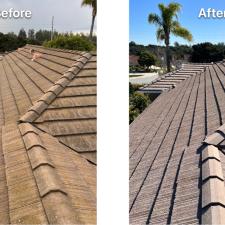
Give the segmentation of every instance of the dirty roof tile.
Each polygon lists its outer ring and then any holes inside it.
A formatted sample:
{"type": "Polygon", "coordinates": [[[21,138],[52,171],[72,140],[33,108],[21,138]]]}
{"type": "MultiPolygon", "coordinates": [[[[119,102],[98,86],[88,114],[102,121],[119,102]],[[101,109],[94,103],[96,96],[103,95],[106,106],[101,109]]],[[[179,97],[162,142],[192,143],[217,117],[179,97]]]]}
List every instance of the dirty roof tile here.
{"type": "MultiPolygon", "coordinates": [[[[55,101],[58,97],[67,87],[76,76],[90,73],[82,72],[86,63],[91,59],[92,55],[84,52],[45,48],[38,46],[28,45],[23,48],[5,55],[0,63],[0,130],[0,223],[5,224],[11,223],[20,224],[96,224],[96,166],[88,161],[83,154],[76,151],[80,139],[74,136],[74,129],[72,135],[74,139],[67,144],[52,136],[46,118],[41,116],[47,114],[50,108],[49,120],[58,123],[57,131],[72,130],[65,121],[73,120],[78,122],[79,135],[92,129],[92,120],[96,119],[96,104],[93,100],[89,87],[76,90],[77,84],[63,95],[63,99],[72,96],[72,103],[79,105],[74,108],[68,100],[69,106],[55,107],[55,101]],[[30,48],[42,54],[41,58],[31,62],[30,48]],[[89,106],[88,102],[94,103],[89,106]],[[84,102],[81,98],[86,98],[84,102]],[[81,127],[84,122],[84,128],[81,127]]],[[[91,76],[96,76],[96,71],[92,69],[91,76]]],[[[88,151],[89,145],[83,145],[84,150],[88,151]]],[[[90,143],[96,143],[95,134],[90,143]]],[[[90,78],[83,76],[86,80],[90,78]]]]}

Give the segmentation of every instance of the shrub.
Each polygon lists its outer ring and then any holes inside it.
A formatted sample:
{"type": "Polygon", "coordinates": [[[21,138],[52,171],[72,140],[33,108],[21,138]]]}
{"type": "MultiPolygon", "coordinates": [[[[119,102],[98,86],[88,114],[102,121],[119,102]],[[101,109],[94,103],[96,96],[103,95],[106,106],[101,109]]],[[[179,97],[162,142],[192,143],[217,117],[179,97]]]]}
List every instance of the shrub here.
{"type": "Polygon", "coordinates": [[[157,60],[155,56],[152,54],[146,51],[142,52],[141,51],[140,57],[138,61],[138,63],[142,66],[146,66],[148,67],[152,65],[155,65],[157,60]]]}
{"type": "Polygon", "coordinates": [[[138,110],[133,108],[134,107],[129,107],[129,124],[132,123],[139,114],[138,110]]]}
{"type": "Polygon", "coordinates": [[[44,44],[42,44],[46,47],[55,48],[69,49],[72,50],[87,51],[91,51],[96,50],[96,48],[92,41],[89,40],[88,37],[87,37],[83,35],[75,35],[71,34],[69,35],[60,35],[55,38],[51,41],[44,42],[44,44]]]}
{"type": "Polygon", "coordinates": [[[149,102],[149,101],[148,97],[141,93],[137,92],[135,92],[130,98],[130,102],[131,106],[132,106],[137,109],[138,109],[138,110],[140,113],[148,106],[149,102]]]}

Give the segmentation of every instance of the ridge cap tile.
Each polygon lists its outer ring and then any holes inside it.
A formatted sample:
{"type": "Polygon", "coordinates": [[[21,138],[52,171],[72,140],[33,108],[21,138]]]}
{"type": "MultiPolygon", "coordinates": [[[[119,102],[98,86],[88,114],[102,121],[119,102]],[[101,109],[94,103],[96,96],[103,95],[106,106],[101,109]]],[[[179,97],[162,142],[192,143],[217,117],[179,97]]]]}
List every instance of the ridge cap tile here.
{"type": "Polygon", "coordinates": [[[19,125],[22,136],[23,136],[28,133],[32,132],[38,135],[38,131],[39,132],[37,128],[33,126],[29,123],[20,123],[19,125]]]}
{"type": "Polygon", "coordinates": [[[71,66],[75,67],[79,67],[77,68],[82,69],[84,64],[80,62],[76,62],[71,66]]]}
{"type": "Polygon", "coordinates": [[[218,160],[219,161],[220,161],[220,157],[218,149],[213,145],[208,145],[204,151],[203,149],[202,155],[202,159],[203,163],[206,159],[210,158],[214,158],[218,160]]]}
{"type": "MultiPolygon", "coordinates": [[[[22,136],[26,147],[28,152],[28,156],[32,167],[34,176],[36,181],[40,196],[50,224],[59,224],[63,223],[68,224],[80,224],[79,213],[75,212],[69,197],[68,196],[63,183],[54,166],[52,162],[51,163],[51,158],[48,154],[47,149],[45,148],[40,136],[40,131],[38,134],[32,133],[28,133],[22,136]]],[[[20,133],[23,128],[19,124],[20,133]]]]}
{"type": "Polygon", "coordinates": [[[61,77],[63,78],[64,77],[69,80],[71,81],[75,76],[76,75],[72,72],[67,72],[61,77]]]}
{"type": "Polygon", "coordinates": [[[202,188],[202,196],[203,194],[202,203],[202,207],[204,208],[211,205],[216,204],[222,204],[225,208],[225,197],[224,192],[225,194],[224,182],[219,179],[215,178],[212,178],[203,183],[202,188]]]}
{"type": "Polygon", "coordinates": [[[19,122],[32,122],[37,118],[38,118],[39,115],[35,112],[33,111],[27,111],[21,118],[20,116],[19,122]]]}
{"type": "Polygon", "coordinates": [[[43,95],[42,96],[38,101],[38,102],[41,101],[42,101],[49,105],[54,99],[55,98],[55,94],[54,94],[51,92],[47,92],[43,95]]]}
{"type": "Polygon", "coordinates": [[[30,108],[28,110],[19,120],[21,122],[32,122],[36,120],[39,116],[49,105],[65,88],[69,83],[69,80],[72,80],[76,74],[78,74],[87,62],[91,57],[91,53],[84,53],[80,59],[79,58],[80,62],[78,61],[72,65],[72,67],[67,70],[53,86],[48,89],[44,95],[42,95],[40,99],[36,101],[36,103],[30,108]],[[53,93],[55,96],[49,94],[48,93],[53,93]],[[49,95],[46,97],[47,94],[49,95]]]}
{"type": "Polygon", "coordinates": [[[89,53],[85,52],[87,53],[82,54],[82,57],[86,57],[84,58],[89,59],[93,56],[91,55],[93,54],[89,53]]]}
{"type": "Polygon", "coordinates": [[[34,146],[36,147],[31,148],[28,152],[29,157],[31,161],[31,165],[33,170],[34,170],[38,167],[42,165],[48,165],[54,168],[54,165],[51,160],[49,156],[45,153],[46,149],[44,149],[38,146],[34,146]]]}
{"type": "Polygon", "coordinates": [[[39,116],[43,111],[43,110],[47,108],[48,107],[48,103],[47,105],[44,101],[38,101],[27,111],[32,111],[36,112],[39,116]]]}
{"type": "Polygon", "coordinates": [[[214,133],[206,137],[204,141],[202,142],[209,145],[214,145],[216,146],[224,140],[224,138],[220,133],[216,132],[214,132],[214,133]]]}
{"type": "Polygon", "coordinates": [[[42,201],[43,203],[46,207],[46,212],[48,219],[49,220],[51,224],[75,224],[79,225],[80,224],[84,224],[79,217],[79,213],[78,213],[74,210],[72,210],[72,204],[67,196],[60,192],[55,192],[54,194],[50,194],[45,196],[42,201]]]}
{"type": "Polygon", "coordinates": [[[63,190],[65,189],[63,186],[62,182],[60,182],[60,179],[56,173],[54,168],[48,165],[43,165],[39,167],[37,167],[34,171],[34,175],[36,179],[38,187],[40,194],[41,197],[43,197],[52,192],[58,191],[63,193],[63,194],[67,195],[67,193],[63,190]]]}
{"type": "Polygon", "coordinates": [[[45,147],[44,147],[42,142],[38,134],[34,133],[28,133],[23,136],[23,137],[25,145],[27,149],[28,150],[29,150],[35,146],[37,146],[41,147],[45,149],[45,147]]]}
{"type": "Polygon", "coordinates": [[[220,206],[211,206],[207,211],[203,213],[202,218],[202,224],[209,224],[224,225],[225,217],[225,208],[219,205],[220,206]]]}
{"type": "Polygon", "coordinates": [[[59,85],[55,85],[55,84],[49,89],[48,89],[46,93],[49,92],[51,92],[57,96],[63,89],[63,87],[59,85]]]}
{"type": "MultiPolygon", "coordinates": [[[[68,77],[70,77],[69,73],[71,74],[71,72],[68,72],[69,71],[65,72],[63,76],[60,78],[64,78],[68,80],[69,81],[70,81],[72,80],[68,77]]],[[[74,76],[73,73],[72,76],[74,76]]]]}
{"type": "Polygon", "coordinates": [[[201,185],[202,193],[202,211],[201,217],[204,224],[225,224],[225,194],[224,179],[223,172],[220,160],[219,151],[221,150],[212,145],[208,145],[202,152],[202,161],[201,165],[202,169],[202,187],[201,185]],[[209,159],[206,161],[204,160],[209,159]]]}
{"type": "Polygon", "coordinates": [[[65,74],[67,74],[69,72],[73,73],[75,76],[80,70],[80,68],[75,66],[72,66],[70,69],[69,68],[65,74]]]}
{"type": "Polygon", "coordinates": [[[225,136],[225,124],[224,124],[218,128],[217,131],[219,131],[223,133],[225,136]]]}
{"type": "Polygon", "coordinates": [[[87,62],[87,58],[81,57],[75,61],[80,62],[83,64],[85,64],[87,62]]]}
{"type": "Polygon", "coordinates": [[[59,84],[60,85],[64,88],[68,85],[70,81],[64,77],[60,78],[55,84],[59,84]]]}
{"type": "Polygon", "coordinates": [[[222,170],[221,163],[215,159],[211,159],[207,160],[207,161],[203,163],[202,168],[202,178],[203,182],[208,179],[212,178],[217,177],[223,181],[224,181],[224,178],[222,170]]]}

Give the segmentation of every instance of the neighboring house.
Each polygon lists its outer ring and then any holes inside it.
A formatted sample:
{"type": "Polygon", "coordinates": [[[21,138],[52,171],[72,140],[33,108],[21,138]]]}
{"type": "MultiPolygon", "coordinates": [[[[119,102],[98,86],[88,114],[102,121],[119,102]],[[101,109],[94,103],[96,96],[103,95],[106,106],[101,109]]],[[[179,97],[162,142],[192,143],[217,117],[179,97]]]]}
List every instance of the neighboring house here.
{"type": "Polygon", "coordinates": [[[96,56],[84,52],[46,48],[27,45],[25,47],[5,55],[0,62],[0,178],[0,224],[96,224],[96,219],[96,56]],[[40,54],[41,57],[32,61],[31,49],[40,54]]]}
{"type": "MultiPolygon", "coordinates": [[[[225,224],[225,189],[224,185],[225,165],[225,100],[225,65],[222,61],[217,63],[201,65],[199,71],[199,65],[196,64],[197,72],[194,65],[190,65],[190,69],[188,76],[184,74],[184,79],[176,82],[176,88],[167,88],[130,126],[130,224],[225,224]]],[[[172,75],[172,79],[162,82],[168,82],[168,87],[176,78],[172,75]]],[[[183,75],[180,72],[179,77],[183,75]]]]}

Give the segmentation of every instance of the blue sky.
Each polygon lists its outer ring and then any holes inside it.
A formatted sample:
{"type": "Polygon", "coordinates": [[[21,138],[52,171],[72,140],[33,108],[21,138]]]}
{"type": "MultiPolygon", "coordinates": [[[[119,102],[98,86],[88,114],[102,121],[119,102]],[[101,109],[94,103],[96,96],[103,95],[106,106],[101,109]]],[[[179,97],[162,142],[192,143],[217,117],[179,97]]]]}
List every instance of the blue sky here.
{"type": "MultiPolygon", "coordinates": [[[[206,10],[209,8],[213,8],[224,11],[225,9],[225,1],[223,0],[174,0],[182,5],[182,10],[179,16],[179,20],[182,26],[186,27],[192,34],[195,40],[190,44],[194,44],[208,41],[214,43],[225,42],[225,18],[219,19],[210,19],[198,18],[199,12],[201,8],[205,8],[206,10]]],[[[159,13],[158,6],[159,3],[169,4],[172,0],[130,0],[130,38],[129,36],[130,41],[134,41],[137,43],[146,45],[151,44],[160,44],[157,42],[155,34],[156,30],[155,25],[149,24],[147,20],[149,13],[159,13]]],[[[172,45],[177,40],[180,44],[189,44],[189,43],[179,38],[172,36],[171,41],[172,45]]],[[[160,45],[164,44],[162,43],[160,45]]]]}

